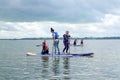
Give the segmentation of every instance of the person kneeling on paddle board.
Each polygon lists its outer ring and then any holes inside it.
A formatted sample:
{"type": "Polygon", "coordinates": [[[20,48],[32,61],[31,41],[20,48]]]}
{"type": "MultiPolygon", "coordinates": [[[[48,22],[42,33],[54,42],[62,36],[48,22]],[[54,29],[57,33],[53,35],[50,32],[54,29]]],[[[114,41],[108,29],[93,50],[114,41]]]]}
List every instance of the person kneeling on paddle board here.
{"type": "Polygon", "coordinates": [[[43,41],[42,44],[42,50],[41,54],[45,55],[43,54],[49,54],[49,49],[45,41],[43,41]]]}

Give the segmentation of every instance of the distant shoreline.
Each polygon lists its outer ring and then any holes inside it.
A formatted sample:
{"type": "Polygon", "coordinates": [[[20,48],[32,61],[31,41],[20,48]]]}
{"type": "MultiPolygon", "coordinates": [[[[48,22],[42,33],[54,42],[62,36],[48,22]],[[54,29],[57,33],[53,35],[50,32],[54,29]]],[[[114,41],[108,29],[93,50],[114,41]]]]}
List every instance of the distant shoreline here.
{"type": "MultiPolygon", "coordinates": [[[[120,37],[85,37],[83,38],[71,38],[72,40],[77,39],[92,40],[106,40],[104,39],[108,40],[115,39],[120,39],[120,37]]],[[[51,40],[53,38],[21,38],[19,39],[16,38],[12,39],[0,39],[1,40],[41,40],[46,39],[47,40],[51,40]]],[[[61,41],[63,38],[60,38],[61,41]]]]}

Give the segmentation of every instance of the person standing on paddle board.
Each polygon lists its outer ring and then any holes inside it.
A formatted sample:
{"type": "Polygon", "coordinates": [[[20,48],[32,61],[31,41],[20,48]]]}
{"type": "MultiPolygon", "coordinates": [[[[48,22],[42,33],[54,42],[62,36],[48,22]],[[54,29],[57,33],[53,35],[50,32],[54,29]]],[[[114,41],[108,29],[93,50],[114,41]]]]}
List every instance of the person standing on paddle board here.
{"type": "Polygon", "coordinates": [[[45,39],[42,43],[42,50],[41,54],[45,55],[43,54],[49,54],[49,50],[48,45],[47,46],[45,39]]]}
{"type": "Polygon", "coordinates": [[[58,54],[60,54],[59,45],[59,36],[57,32],[55,32],[53,28],[50,28],[51,34],[52,32],[52,37],[54,49],[55,55],[56,53],[56,48],[58,52],[58,54]]]}
{"type": "Polygon", "coordinates": [[[68,51],[70,43],[70,38],[69,31],[66,31],[64,35],[63,36],[63,41],[64,45],[63,54],[66,49],[66,53],[68,53],[68,51]]]}

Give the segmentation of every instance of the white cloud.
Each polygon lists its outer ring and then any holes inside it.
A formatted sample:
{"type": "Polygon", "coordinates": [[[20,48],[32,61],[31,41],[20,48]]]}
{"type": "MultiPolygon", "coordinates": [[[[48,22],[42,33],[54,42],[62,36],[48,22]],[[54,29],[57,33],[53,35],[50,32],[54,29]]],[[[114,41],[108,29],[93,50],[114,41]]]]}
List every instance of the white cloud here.
{"type": "Polygon", "coordinates": [[[50,22],[45,21],[47,22],[0,22],[0,26],[3,26],[1,27],[0,28],[0,38],[17,38],[34,37],[51,37],[50,28],[53,27],[59,34],[61,38],[67,29],[68,30],[69,30],[72,37],[86,37],[93,36],[97,37],[108,36],[119,36],[120,34],[119,30],[120,28],[118,25],[120,24],[119,22],[118,24],[118,22],[120,18],[119,17],[115,17],[111,16],[113,17],[107,16],[109,17],[105,17],[102,22],[96,23],[86,23],[74,24],[66,23],[50,22]]]}
{"type": "Polygon", "coordinates": [[[118,16],[119,15],[106,14],[105,15],[105,16],[102,20],[103,24],[108,25],[106,26],[111,26],[117,24],[119,24],[120,20],[120,15],[118,16]]]}
{"type": "Polygon", "coordinates": [[[50,28],[51,27],[52,27],[56,30],[55,31],[59,32],[61,38],[63,34],[64,34],[66,30],[69,30],[72,37],[77,37],[96,36],[119,36],[120,34],[119,30],[120,30],[119,24],[120,20],[120,1],[118,0],[107,0],[103,1],[91,0],[64,0],[66,1],[58,0],[47,0],[49,1],[41,0],[12,0],[14,1],[6,0],[0,0],[0,38],[13,38],[32,37],[51,37],[50,28]]]}

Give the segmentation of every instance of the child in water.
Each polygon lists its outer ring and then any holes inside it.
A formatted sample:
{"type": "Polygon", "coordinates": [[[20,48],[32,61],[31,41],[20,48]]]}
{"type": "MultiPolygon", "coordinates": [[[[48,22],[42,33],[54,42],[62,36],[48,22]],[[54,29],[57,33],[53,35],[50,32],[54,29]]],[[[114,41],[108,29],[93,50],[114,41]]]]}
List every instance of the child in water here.
{"type": "Polygon", "coordinates": [[[49,50],[48,45],[47,46],[45,39],[42,43],[42,50],[41,54],[45,55],[43,54],[49,54],[49,50]]]}
{"type": "Polygon", "coordinates": [[[73,43],[73,44],[75,47],[77,43],[77,39],[75,39],[73,43]]]}
{"type": "Polygon", "coordinates": [[[81,46],[83,46],[83,39],[81,39],[81,43],[80,41],[81,46]]]}

